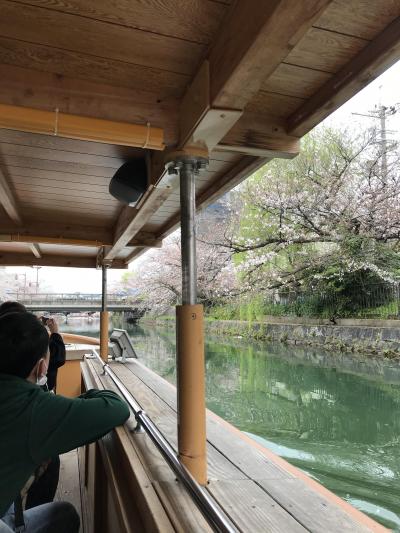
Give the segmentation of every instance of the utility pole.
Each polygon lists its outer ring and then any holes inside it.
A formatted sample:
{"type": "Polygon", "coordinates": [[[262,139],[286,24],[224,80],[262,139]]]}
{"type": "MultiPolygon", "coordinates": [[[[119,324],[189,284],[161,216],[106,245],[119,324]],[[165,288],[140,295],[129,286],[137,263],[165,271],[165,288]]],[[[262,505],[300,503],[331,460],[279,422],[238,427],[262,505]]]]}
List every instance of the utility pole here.
{"type": "MultiPolygon", "coordinates": [[[[379,118],[380,118],[381,141],[382,153],[381,170],[383,179],[386,184],[387,168],[387,143],[386,128],[386,124],[387,108],[382,105],[378,109],[379,118]]],[[[393,115],[395,111],[392,113],[393,115]]]]}
{"type": "Polygon", "coordinates": [[[17,283],[16,282],[17,290],[17,301],[19,298],[19,291],[20,293],[19,280],[20,276],[23,276],[24,278],[24,282],[23,297],[25,301],[26,293],[26,284],[27,286],[26,271],[25,273],[19,274],[15,274],[15,279],[17,283]]]}
{"type": "Polygon", "coordinates": [[[387,171],[388,173],[387,154],[388,147],[387,134],[386,121],[387,117],[394,115],[398,109],[398,104],[390,106],[385,106],[381,104],[379,106],[375,106],[374,110],[370,111],[370,114],[357,113],[355,112],[351,114],[355,115],[362,116],[370,118],[379,119],[380,123],[380,140],[382,157],[381,162],[381,176],[384,183],[386,183],[387,171]]]}
{"type": "Polygon", "coordinates": [[[36,294],[38,293],[39,283],[39,271],[41,268],[41,266],[33,266],[32,268],[36,269],[36,294]]]}

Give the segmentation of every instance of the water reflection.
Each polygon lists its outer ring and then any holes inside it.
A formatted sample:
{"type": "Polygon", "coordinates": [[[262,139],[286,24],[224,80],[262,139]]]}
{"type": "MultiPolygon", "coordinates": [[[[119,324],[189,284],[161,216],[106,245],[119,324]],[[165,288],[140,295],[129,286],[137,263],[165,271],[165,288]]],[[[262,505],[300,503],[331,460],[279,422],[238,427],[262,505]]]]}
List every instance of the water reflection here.
{"type": "MultiPolygon", "coordinates": [[[[398,364],[376,360],[364,360],[350,356],[270,343],[250,343],[241,339],[213,339],[209,337],[206,345],[207,403],[209,408],[317,479],[333,491],[386,525],[400,531],[399,477],[400,441],[400,369],[398,364]]],[[[175,382],[175,333],[170,330],[159,331],[128,326],[139,357],[145,364],[170,381],[175,382]]],[[[86,329],[84,334],[90,334],[91,328],[86,329]]]]}

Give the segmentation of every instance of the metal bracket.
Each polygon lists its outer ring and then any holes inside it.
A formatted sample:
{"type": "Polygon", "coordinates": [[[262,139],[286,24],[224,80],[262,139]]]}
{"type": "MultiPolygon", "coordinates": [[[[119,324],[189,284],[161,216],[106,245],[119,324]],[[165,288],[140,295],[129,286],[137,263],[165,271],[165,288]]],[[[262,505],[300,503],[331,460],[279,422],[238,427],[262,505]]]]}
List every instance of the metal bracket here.
{"type": "Polygon", "coordinates": [[[101,246],[103,247],[100,247],[96,257],[96,269],[100,269],[103,267],[101,266],[111,267],[112,265],[112,259],[105,260],[104,258],[106,254],[106,252],[109,247],[101,246]]]}
{"type": "Polygon", "coordinates": [[[145,433],[145,431],[142,425],[139,417],[141,414],[145,414],[143,410],[142,410],[135,412],[135,418],[137,423],[135,427],[132,431],[133,433],[137,434],[141,433],[145,433]]]}
{"type": "Polygon", "coordinates": [[[209,161],[207,157],[195,156],[189,155],[183,152],[177,152],[170,154],[172,159],[166,163],[165,167],[168,174],[171,175],[178,175],[181,169],[185,167],[193,171],[197,175],[203,170],[207,168],[209,161]]]}
{"type": "Polygon", "coordinates": [[[145,433],[145,431],[143,427],[140,422],[137,422],[137,425],[133,428],[132,433],[136,434],[140,434],[145,433]]]}

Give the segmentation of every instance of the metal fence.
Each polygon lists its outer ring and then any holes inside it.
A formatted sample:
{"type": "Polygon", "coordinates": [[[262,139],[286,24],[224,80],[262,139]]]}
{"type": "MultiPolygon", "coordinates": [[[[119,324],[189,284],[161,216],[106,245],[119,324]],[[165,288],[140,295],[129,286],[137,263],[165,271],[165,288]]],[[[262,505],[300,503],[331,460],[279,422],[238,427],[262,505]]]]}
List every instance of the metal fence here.
{"type": "Polygon", "coordinates": [[[348,288],[336,291],[325,291],[315,290],[283,292],[269,296],[265,301],[266,310],[270,309],[274,315],[274,308],[277,313],[301,316],[320,316],[328,318],[337,317],[352,317],[394,319],[400,318],[400,284],[355,285],[348,288]]]}
{"type": "Polygon", "coordinates": [[[361,318],[400,319],[400,283],[388,284],[383,284],[355,285],[339,290],[320,290],[316,289],[298,290],[283,290],[267,293],[256,294],[252,291],[245,294],[238,295],[223,302],[217,302],[209,308],[210,315],[218,319],[258,320],[265,316],[292,316],[333,319],[338,318],[361,318]]]}

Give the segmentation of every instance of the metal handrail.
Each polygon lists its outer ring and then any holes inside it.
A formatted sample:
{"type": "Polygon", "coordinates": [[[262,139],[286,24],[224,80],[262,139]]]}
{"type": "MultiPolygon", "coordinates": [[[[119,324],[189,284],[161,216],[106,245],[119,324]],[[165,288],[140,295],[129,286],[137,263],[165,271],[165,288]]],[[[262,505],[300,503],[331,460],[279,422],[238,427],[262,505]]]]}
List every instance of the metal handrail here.
{"type": "Polygon", "coordinates": [[[222,533],[237,533],[238,529],[233,524],[229,518],[205,489],[201,487],[186,468],[179,460],[170,444],[156,426],[108,364],[102,360],[96,350],[92,351],[102,364],[103,372],[109,376],[133,412],[139,428],[143,428],[177,477],[181,481],[201,513],[215,532],[222,533]]]}

